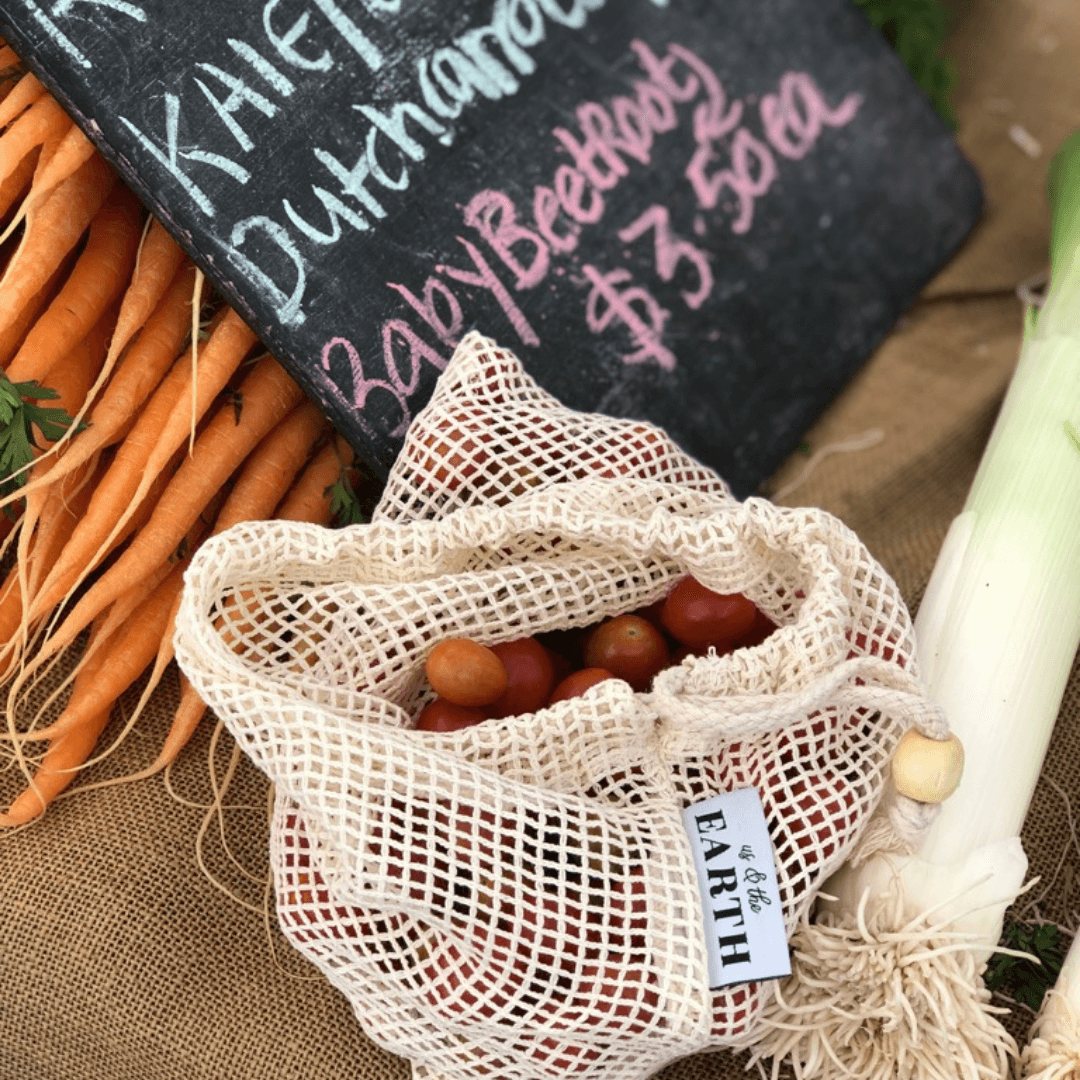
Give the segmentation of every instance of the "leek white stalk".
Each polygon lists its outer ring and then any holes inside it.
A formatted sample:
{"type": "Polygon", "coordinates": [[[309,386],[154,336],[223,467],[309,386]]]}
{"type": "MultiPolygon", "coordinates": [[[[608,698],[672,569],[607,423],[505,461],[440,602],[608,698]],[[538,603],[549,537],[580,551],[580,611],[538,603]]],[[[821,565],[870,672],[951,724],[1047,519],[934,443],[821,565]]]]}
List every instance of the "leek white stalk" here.
{"type": "Polygon", "coordinates": [[[993,1016],[978,974],[999,937],[1005,910],[1020,890],[1028,866],[1018,839],[1080,639],[1080,403],[1080,139],[1080,133],[1065,142],[1051,168],[1051,276],[1044,306],[1027,312],[1020,360],[963,510],[949,531],[915,623],[920,666],[930,698],[941,704],[966,753],[963,780],[925,834],[915,855],[903,858],[876,856],[857,868],[845,867],[824,888],[838,897],[818,929],[809,925],[799,949],[826,957],[842,929],[850,951],[813,969],[774,1019],[778,1026],[798,1017],[806,1033],[774,1040],[806,1079],[816,1074],[797,1062],[821,1062],[817,1075],[830,1075],[836,1064],[856,1077],[1005,1077],[1016,1046],[993,1016]],[[836,1019],[849,1010],[866,1019],[855,1036],[836,1019]]]}
{"type": "MultiPolygon", "coordinates": [[[[1022,1057],[1023,1075],[1029,1080],[1080,1080],[1080,934],[1071,945],[1054,988],[1047,994],[1022,1057]]],[[[1080,278],[1080,132],[1069,139],[1056,159],[1051,172],[1051,201],[1056,214],[1051,252],[1052,272],[1055,258],[1062,265],[1061,273],[1080,278]]],[[[1080,314],[1076,309],[1079,305],[1075,300],[1073,310],[1063,314],[1062,332],[1076,336],[1080,314]]],[[[1075,425],[1069,433],[1080,454],[1075,425]]]]}
{"type": "Polygon", "coordinates": [[[1026,1080],[1080,1080],[1080,937],[1076,937],[1064,962],[1055,987],[1046,995],[1041,1012],[1033,1028],[1032,1037],[1022,1056],[1023,1075],[1026,1080]]]}

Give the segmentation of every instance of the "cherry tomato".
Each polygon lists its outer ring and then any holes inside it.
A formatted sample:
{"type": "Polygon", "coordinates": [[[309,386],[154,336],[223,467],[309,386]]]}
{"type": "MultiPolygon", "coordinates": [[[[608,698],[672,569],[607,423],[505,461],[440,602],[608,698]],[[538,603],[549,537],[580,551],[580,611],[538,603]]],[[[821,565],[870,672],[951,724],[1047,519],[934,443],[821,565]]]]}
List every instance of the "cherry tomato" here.
{"type": "MultiPolygon", "coordinates": [[[[888,661],[896,661],[901,667],[905,667],[905,660],[896,647],[898,642],[898,637],[895,629],[886,632],[885,627],[878,624],[875,636],[868,636],[864,631],[859,631],[854,634],[854,648],[850,650],[847,655],[848,659],[863,655],[879,656],[888,661]],[[880,635],[885,635],[885,644],[881,642],[880,635]]],[[[852,643],[852,633],[849,629],[846,635],[848,641],[852,643]]]]}
{"type": "Polygon", "coordinates": [[[584,662],[587,667],[607,669],[616,677],[626,680],[636,692],[646,690],[657,673],[669,664],[670,655],[664,635],[651,623],[637,615],[625,614],[604,621],[591,632],[585,643],[584,662]]]}
{"type": "Polygon", "coordinates": [[[549,700],[549,704],[580,696],[593,686],[605,680],[615,678],[611,672],[601,668],[585,668],[572,673],[561,681],[554,689],[549,700]]]}
{"type": "Polygon", "coordinates": [[[617,449],[607,450],[602,458],[588,461],[586,471],[579,470],[579,474],[597,471],[602,478],[612,479],[627,476],[651,478],[658,474],[666,451],[665,438],[660,431],[645,424],[636,424],[621,433],[617,449]]]}
{"type": "Polygon", "coordinates": [[[439,643],[430,653],[425,666],[428,681],[438,695],[457,705],[474,706],[489,705],[504,693],[508,684],[507,671],[499,657],[490,649],[471,639],[465,638],[450,638],[439,643]]]}
{"type": "Polygon", "coordinates": [[[757,609],[753,603],[741,594],[719,594],[705,587],[689,575],[676,583],[665,600],[661,613],[661,622],[665,630],[685,646],[700,647],[715,646],[717,650],[736,641],[749,630],[753,623],[757,609]]]}
{"type": "Polygon", "coordinates": [[[507,690],[490,705],[491,715],[498,718],[534,712],[546,705],[554,684],[554,665],[550,653],[532,636],[498,644],[491,647],[491,651],[502,661],[508,676],[507,690]]]}
{"type": "Polygon", "coordinates": [[[777,629],[777,625],[763,611],[755,607],[754,620],[747,632],[742,635],[736,643],[739,648],[753,647],[763,642],[777,629]]]}
{"type": "MultiPolygon", "coordinates": [[[[774,844],[778,861],[789,861],[794,853],[801,873],[793,875],[792,890],[797,895],[808,887],[810,874],[820,869],[820,864],[832,861],[853,836],[859,823],[860,815],[856,806],[856,796],[849,783],[830,769],[791,766],[783,770],[786,788],[784,801],[776,805],[783,824],[783,831],[774,844]]],[[[766,785],[770,786],[770,779],[766,776],[766,785]]]]}
{"type": "Polygon", "coordinates": [[[429,432],[422,437],[420,444],[426,452],[421,465],[421,472],[437,485],[451,491],[457,490],[463,482],[469,482],[487,465],[490,455],[485,447],[492,441],[489,434],[472,430],[467,419],[461,418],[461,426],[456,427],[451,419],[444,419],[438,426],[437,432],[429,432]]]}
{"type": "Polygon", "coordinates": [[[635,610],[632,614],[644,619],[660,629],[661,626],[660,618],[662,609],[664,602],[664,597],[649,605],[635,610]]]}
{"type": "MultiPolygon", "coordinates": [[[[489,1020],[509,1005],[515,989],[513,980],[498,961],[475,955],[469,950],[460,949],[453,939],[433,936],[422,951],[420,970],[424,976],[424,997],[431,1007],[453,1021],[463,1014],[489,1020]]],[[[515,957],[514,966],[520,964],[515,957]]]]}
{"type": "Polygon", "coordinates": [[[536,635],[538,640],[551,652],[557,657],[563,657],[569,662],[571,671],[582,666],[582,653],[584,642],[589,632],[589,627],[560,629],[544,632],[536,635]]]}
{"type": "Polygon", "coordinates": [[[420,713],[416,726],[417,730],[437,732],[450,732],[472,726],[489,718],[492,714],[488,707],[458,705],[444,698],[439,697],[428,703],[420,713]]]}
{"type": "Polygon", "coordinates": [[[549,656],[551,657],[553,665],[553,686],[556,685],[575,670],[575,666],[567,656],[549,649],[548,650],[549,656]]]}

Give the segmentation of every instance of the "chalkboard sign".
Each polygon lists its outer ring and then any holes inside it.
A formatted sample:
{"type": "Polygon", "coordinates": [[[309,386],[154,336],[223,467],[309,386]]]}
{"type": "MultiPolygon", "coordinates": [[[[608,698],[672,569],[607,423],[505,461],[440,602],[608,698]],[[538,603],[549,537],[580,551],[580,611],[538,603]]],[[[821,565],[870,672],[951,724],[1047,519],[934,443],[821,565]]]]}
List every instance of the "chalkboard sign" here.
{"type": "Polygon", "coordinates": [[[516,351],[536,380],[570,407],[653,420],[745,495],[773,470],[974,224],[982,203],[977,177],[883,38],[847,0],[99,0],[0,0],[0,30],[380,476],[384,475],[460,336],[474,327],[516,351]]]}

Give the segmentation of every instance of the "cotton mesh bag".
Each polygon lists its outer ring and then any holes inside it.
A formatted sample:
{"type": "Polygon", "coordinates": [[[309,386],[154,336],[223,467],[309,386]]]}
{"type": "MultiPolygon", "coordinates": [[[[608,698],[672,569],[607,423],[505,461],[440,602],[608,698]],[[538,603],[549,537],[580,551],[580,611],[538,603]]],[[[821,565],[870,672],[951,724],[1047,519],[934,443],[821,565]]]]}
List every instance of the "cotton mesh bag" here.
{"type": "Polygon", "coordinates": [[[807,914],[823,879],[844,861],[877,850],[906,850],[924,825],[917,805],[884,793],[888,759],[909,726],[943,738],[944,722],[917,682],[912,624],[895,587],[852,532],[822,510],[778,508],[761,499],[734,500],[724,483],[650,425],[569,411],[537,387],[513,355],[475,333],[464,340],[411,427],[371,524],[333,531],[290,522],[249,522],[205,543],[190,566],[177,627],[177,656],[186,675],[276,787],[271,853],[279,921],[285,934],[347,996],[368,1036],[411,1062],[416,1080],[550,1080],[555,1077],[643,1078],[676,1058],[706,1049],[754,1045],[775,980],[710,989],[702,904],[682,809],[719,793],[756,788],[765,814],[788,937],[807,914]],[[415,729],[417,715],[432,697],[423,662],[438,641],[463,635],[490,645],[548,631],[581,627],[655,603],[687,573],[718,593],[742,592],[778,626],[760,645],[683,661],[659,673],[646,693],[614,679],[544,709],[443,733],[415,729]]]}

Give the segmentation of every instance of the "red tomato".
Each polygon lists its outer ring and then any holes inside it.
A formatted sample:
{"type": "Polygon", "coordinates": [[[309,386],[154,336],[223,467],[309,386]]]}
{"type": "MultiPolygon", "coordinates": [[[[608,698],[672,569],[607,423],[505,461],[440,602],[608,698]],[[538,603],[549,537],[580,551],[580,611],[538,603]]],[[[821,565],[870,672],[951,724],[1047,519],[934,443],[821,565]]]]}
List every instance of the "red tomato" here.
{"type": "MultiPolygon", "coordinates": [[[[808,870],[817,868],[819,862],[829,862],[852,837],[859,821],[855,795],[850,786],[843,778],[831,770],[790,767],[784,770],[790,802],[779,808],[789,836],[794,839],[802,866],[808,870]],[[788,809],[792,803],[796,809],[788,809]]],[[[782,841],[776,844],[778,857],[784,858],[781,848],[785,846],[782,841]]]]}
{"type": "Polygon", "coordinates": [[[713,646],[719,651],[724,646],[734,643],[752,627],[757,609],[754,604],[741,594],[719,594],[705,587],[692,577],[687,576],[676,583],[665,600],[661,613],[661,622],[665,630],[684,645],[699,648],[713,646]]]}
{"type": "MultiPolygon", "coordinates": [[[[885,632],[885,627],[879,625],[876,629],[877,636],[870,637],[864,631],[859,631],[854,634],[854,648],[847,653],[848,660],[862,655],[881,656],[884,660],[891,661],[895,660],[901,667],[905,666],[905,661],[896,648],[898,638],[896,630],[890,630],[885,637],[885,644],[881,642],[880,638],[885,632]]],[[[848,642],[852,642],[852,633],[850,629],[846,634],[848,642]]]]}
{"type": "Polygon", "coordinates": [[[815,768],[820,760],[827,761],[834,742],[841,732],[841,722],[834,713],[821,714],[815,713],[807,717],[807,721],[780,733],[777,744],[780,751],[780,761],[786,765],[799,765],[806,769],[815,768]]]}
{"type": "Polygon", "coordinates": [[[584,660],[586,667],[607,669],[616,677],[626,680],[636,692],[646,690],[657,673],[668,665],[670,657],[667,643],[662,633],[651,623],[636,615],[626,614],[604,621],[591,632],[585,643],[584,660]]]}
{"type": "Polygon", "coordinates": [[[641,1033],[656,1021],[660,995],[650,986],[655,986],[656,978],[653,972],[636,965],[607,963],[601,964],[583,965],[581,971],[582,981],[589,991],[574,997],[572,1005],[581,1005],[583,1014],[579,1022],[585,1025],[609,1027],[630,1033],[641,1033]]]}
{"type": "Polygon", "coordinates": [[[450,732],[472,726],[489,718],[492,714],[488,707],[459,705],[440,697],[428,703],[420,713],[416,726],[417,730],[436,732],[450,732]]]}
{"type": "Polygon", "coordinates": [[[443,1015],[455,1020],[463,1013],[475,1018],[489,1020],[508,1005],[513,994],[513,987],[507,985],[506,975],[496,963],[485,958],[477,958],[459,949],[453,940],[447,939],[429,939],[430,949],[421,961],[420,970],[424,976],[425,987],[423,994],[429,1005],[443,1015]]]}
{"type": "Polygon", "coordinates": [[[590,632],[588,627],[583,628],[568,628],[549,631],[538,634],[537,638],[556,658],[556,666],[560,663],[559,656],[569,662],[570,670],[575,670],[582,666],[581,660],[584,641],[590,632]]]}
{"type": "Polygon", "coordinates": [[[741,1034],[747,1030],[750,1021],[758,1015],[756,1010],[752,1012],[748,1005],[752,995],[756,995],[757,983],[749,983],[736,987],[730,987],[714,993],[713,1033],[719,1037],[728,1037],[741,1034]]]}
{"type": "Polygon", "coordinates": [[[328,887],[320,873],[311,866],[310,845],[303,822],[293,814],[288,814],[285,825],[286,836],[295,844],[285,855],[285,866],[282,884],[287,890],[279,907],[279,915],[282,925],[298,941],[334,938],[364,939],[370,935],[373,915],[363,909],[332,904],[328,887]]]}
{"type": "Polygon", "coordinates": [[[438,486],[446,486],[447,490],[453,491],[458,489],[462,483],[472,480],[488,461],[490,455],[484,447],[492,440],[488,433],[470,431],[468,427],[469,421],[463,417],[459,428],[450,419],[442,420],[437,432],[430,432],[422,437],[421,444],[426,452],[420,468],[438,486]]]}
{"type": "Polygon", "coordinates": [[[455,704],[469,706],[489,705],[504,693],[508,684],[507,672],[501,660],[492,650],[469,638],[449,638],[436,645],[426,661],[425,670],[429,683],[438,695],[455,704]]]}
{"type": "Polygon", "coordinates": [[[664,600],[663,598],[647,606],[634,610],[633,614],[648,621],[658,628],[661,628],[660,618],[664,600]]]}
{"type": "Polygon", "coordinates": [[[585,469],[579,469],[579,475],[586,475],[590,472],[597,472],[602,478],[613,479],[624,476],[651,478],[658,474],[666,453],[665,438],[660,431],[645,424],[636,424],[620,434],[618,447],[607,451],[602,458],[587,460],[585,469]]]}
{"type": "Polygon", "coordinates": [[[575,670],[575,666],[568,657],[560,653],[548,649],[549,656],[551,657],[553,665],[553,686],[558,684],[575,670]]]}
{"type": "Polygon", "coordinates": [[[768,638],[778,626],[762,611],[755,607],[754,620],[747,632],[740,637],[737,642],[737,648],[743,648],[754,647],[768,638]]]}
{"type": "Polygon", "coordinates": [[[615,677],[611,672],[601,668],[585,668],[574,672],[562,680],[554,689],[549,700],[549,704],[580,696],[593,686],[601,682],[615,677]]]}
{"type": "Polygon", "coordinates": [[[491,715],[498,718],[534,712],[546,705],[555,681],[555,670],[551,654],[532,636],[513,641],[497,644],[491,647],[491,651],[502,661],[508,675],[508,684],[504,693],[490,705],[491,715]]]}

